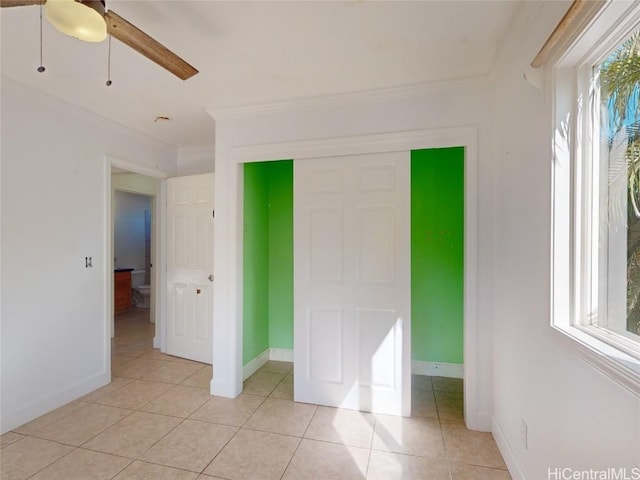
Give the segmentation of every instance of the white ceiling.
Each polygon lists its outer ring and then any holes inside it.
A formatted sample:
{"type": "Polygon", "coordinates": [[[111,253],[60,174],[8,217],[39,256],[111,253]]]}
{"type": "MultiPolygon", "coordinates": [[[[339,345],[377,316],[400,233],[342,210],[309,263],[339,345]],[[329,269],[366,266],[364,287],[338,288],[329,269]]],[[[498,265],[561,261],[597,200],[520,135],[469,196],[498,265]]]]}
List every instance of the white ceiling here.
{"type": "Polygon", "coordinates": [[[199,74],[184,82],[116,40],[112,44],[111,77],[113,85],[106,88],[108,42],[97,44],[86,43],[61,34],[44,20],[44,74],[35,71],[39,64],[39,7],[4,8],[0,13],[2,75],[179,147],[213,145],[213,121],[204,109],[248,106],[286,100],[486,75],[490,73],[504,38],[519,6],[517,1],[449,1],[377,2],[364,0],[347,2],[315,1],[284,2],[107,0],[107,6],[156,39],[200,70],[199,74]],[[168,116],[173,120],[153,122],[157,116],[168,116]]]}

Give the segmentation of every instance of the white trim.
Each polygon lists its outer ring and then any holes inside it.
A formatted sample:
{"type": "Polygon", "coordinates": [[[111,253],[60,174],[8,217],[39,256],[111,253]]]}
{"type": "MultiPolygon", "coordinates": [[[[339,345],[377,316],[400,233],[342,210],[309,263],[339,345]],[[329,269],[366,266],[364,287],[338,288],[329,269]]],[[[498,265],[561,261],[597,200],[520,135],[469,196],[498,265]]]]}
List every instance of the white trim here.
{"type": "Polygon", "coordinates": [[[423,95],[445,90],[463,90],[468,91],[493,87],[494,80],[493,76],[479,76],[445,81],[431,82],[375,89],[312,97],[301,98],[257,105],[222,108],[208,108],[204,110],[215,119],[232,118],[250,116],[260,114],[321,107],[359,102],[366,102],[388,98],[409,97],[419,95],[423,95]]]}
{"type": "Polygon", "coordinates": [[[492,427],[490,428],[498,448],[503,458],[513,480],[525,480],[526,477],[510,445],[504,432],[494,415],[491,420],[492,427]]]}
{"type": "Polygon", "coordinates": [[[242,375],[243,381],[247,379],[270,360],[288,362],[293,362],[293,349],[268,348],[248,362],[243,367],[242,375]]]}
{"type": "Polygon", "coordinates": [[[166,352],[166,337],[167,313],[166,309],[167,295],[167,270],[166,272],[167,258],[166,242],[167,236],[167,226],[166,222],[167,214],[167,194],[166,179],[159,179],[156,200],[156,229],[157,241],[155,250],[158,267],[155,271],[157,289],[156,287],[155,307],[156,335],[160,335],[158,341],[154,340],[154,348],[160,348],[161,352],[166,352]]]}
{"type": "Polygon", "coordinates": [[[270,348],[269,359],[274,361],[293,362],[293,349],[270,348]]]}
{"type": "Polygon", "coordinates": [[[160,179],[168,178],[170,174],[164,171],[124,160],[111,156],[107,155],[105,157],[110,164],[112,166],[150,177],[160,179]]]}
{"type": "Polygon", "coordinates": [[[308,158],[337,155],[461,146],[465,146],[465,193],[464,312],[464,385],[465,419],[468,429],[491,431],[491,413],[480,409],[478,398],[477,363],[478,356],[477,281],[477,215],[478,149],[477,128],[472,125],[452,128],[417,130],[280,143],[256,145],[236,145],[217,153],[216,197],[219,210],[226,207],[220,218],[227,216],[224,230],[216,229],[216,244],[224,256],[217,257],[214,266],[216,278],[226,279],[214,285],[217,301],[214,310],[214,362],[216,373],[211,383],[211,394],[234,398],[242,391],[242,305],[243,301],[242,254],[243,233],[242,210],[243,184],[242,164],[251,161],[264,161],[276,158],[308,158]]]}
{"type": "Polygon", "coordinates": [[[251,360],[243,366],[243,370],[242,375],[243,381],[250,377],[252,375],[260,368],[268,362],[270,358],[270,350],[268,348],[251,360]]]}
{"type": "Polygon", "coordinates": [[[548,63],[552,64],[554,68],[572,67],[580,63],[584,63],[586,58],[597,59],[596,64],[603,60],[608,51],[616,46],[611,43],[619,43],[620,38],[632,29],[638,20],[637,16],[640,12],[640,8],[636,1],[608,1],[606,5],[593,17],[586,28],[578,35],[573,43],[566,48],[564,52],[560,52],[548,59],[548,63]]]}
{"type": "Polygon", "coordinates": [[[424,130],[417,130],[312,140],[305,141],[233,147],[231,151],[234,159],[239,163],[276,160],[284,158],[291,158],[300,159],[388,152],[407,151],[428,148],[442,148],[458,146],[463,135],[467,141],[475,146],[476,142],[476,129],[472,126],[461,126],[461,127],[424,130]],[[425,147],[426,142],[429,146],[425,147]]]}
{"type": "Polygon", "coordinates": [[[592,367],[599,371],[640,399],[640,361],[630,356],[579,328],[570,326],[564,327],[552,326],[553,336],[561,342],[592,367]]]}
{"type": "Polygon", "coordinates": [[[104,297],[105,301],[102,307],[104,313],[103,324],[104,329],[103,366],[106,373],[106,378],[105,385],[111,381],[111,349],[112,339],[114,335],[114,303],[113,266],[114,268],[113,255],[113,236],[112,188],[111,175],[112,165],[109,157],[105,157],[104,168],[104,215],[103,219],[104,225],[104,233],[107,237],[104,242],[105,246],[103,253],[103,257],[104,273],[103,284],[106,289],[104,297]]]}
{"type": "Polygon", "coordinates": [[[463,364],[458,364],[435,362],[428,362],[415,360],[411,360],[411,373],[421,375],[445,377],[463,379],[464,377],[464,369],[463,364]]]}

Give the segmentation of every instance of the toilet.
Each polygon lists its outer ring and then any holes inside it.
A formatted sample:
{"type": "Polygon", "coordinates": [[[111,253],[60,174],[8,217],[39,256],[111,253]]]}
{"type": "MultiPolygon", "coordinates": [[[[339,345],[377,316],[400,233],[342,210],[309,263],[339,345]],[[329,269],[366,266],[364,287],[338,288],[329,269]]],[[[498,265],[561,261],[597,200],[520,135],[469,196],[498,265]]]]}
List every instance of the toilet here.
{"type": "Polygon", "coordinates": [[[142,303],[141,303],[135,306],[142,308],[150,308],[150,299],[151,289],[150,285],[141,285],[137,287],[136,287],[142,298],[142,303]]]}
{"type": "Polygon", "coordinates": [[[139,308],[150,308],[150,304],[151,286],[144,283],[145,275],[146,274],[145,270],[134,270],[132,273],[132,288],[134,291],[133,293],[134,305],[139,308]]]}

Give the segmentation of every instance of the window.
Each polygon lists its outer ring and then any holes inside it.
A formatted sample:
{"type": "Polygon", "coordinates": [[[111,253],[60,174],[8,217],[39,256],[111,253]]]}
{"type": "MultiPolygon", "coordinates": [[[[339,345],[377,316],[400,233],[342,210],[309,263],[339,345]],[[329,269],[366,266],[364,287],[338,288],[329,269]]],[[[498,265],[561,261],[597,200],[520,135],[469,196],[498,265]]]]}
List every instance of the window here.
{"type": "Polygon", "coordinates": [[[640,134],[640,6],[625,2],[612,2],[600,11],[556,62],[550,73],[554,87],[553,246],[553,278],[552,325],[587,360],[640,397],[640,134]]]}
{"type": "Polygon", "coordinates": [[[599,171],[592,175],[594,183],[599,180],[593,213],[594,235],[598,234],[598,244],[591,248],[597,252],[598,270],[602,272],[597,280],[600,297],[594,307],[594,313],[588,324],[607,330],[617,335],[622,346],[628,338],[632,355],[640,339],[640,187],[640,140],[638,133],[640,107],[638,96],[640,92],[640,27],[636,26],[629,36],[592,69],[595,116],[594,121],[599,145],[595,145],[592,161],[592,168],[599,171]]]}

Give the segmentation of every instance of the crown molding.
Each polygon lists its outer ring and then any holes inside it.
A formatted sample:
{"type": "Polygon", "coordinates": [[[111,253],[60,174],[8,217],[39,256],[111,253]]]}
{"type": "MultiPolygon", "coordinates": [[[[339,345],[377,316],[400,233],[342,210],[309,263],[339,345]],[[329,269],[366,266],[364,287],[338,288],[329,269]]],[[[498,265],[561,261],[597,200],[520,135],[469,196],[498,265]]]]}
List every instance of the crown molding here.
{"type": "Polygon", "coordinates": [[[457,145],[477,145],[477,129],[473,126],[462,126],[449,128],[392,132],[380,134],[371,134],[332,138],[326,138],[270,144],[236,146],[231,148],[231,153],[233,160],[240,163],[294,158],[298,159],[331,156],[363,154],[375,152],[388,152],[419,149],[424,148],[444,148],[457,145]]]}
{"type": "Polygon", "coordinates": [[[443,91],[468,90],[476,90],[489,88],[493,86],[495,81],[492,75],[485,75],[451,80],[423,83],[337,94],[299,98],[270,103],[243,106],[215,108],[208,108],[204,110],[216,120],[223,119],[247,117],[261,114],[300,110],[343,104],[357,103],[396,98],[407,98],[435,93],[443,91]]]}

